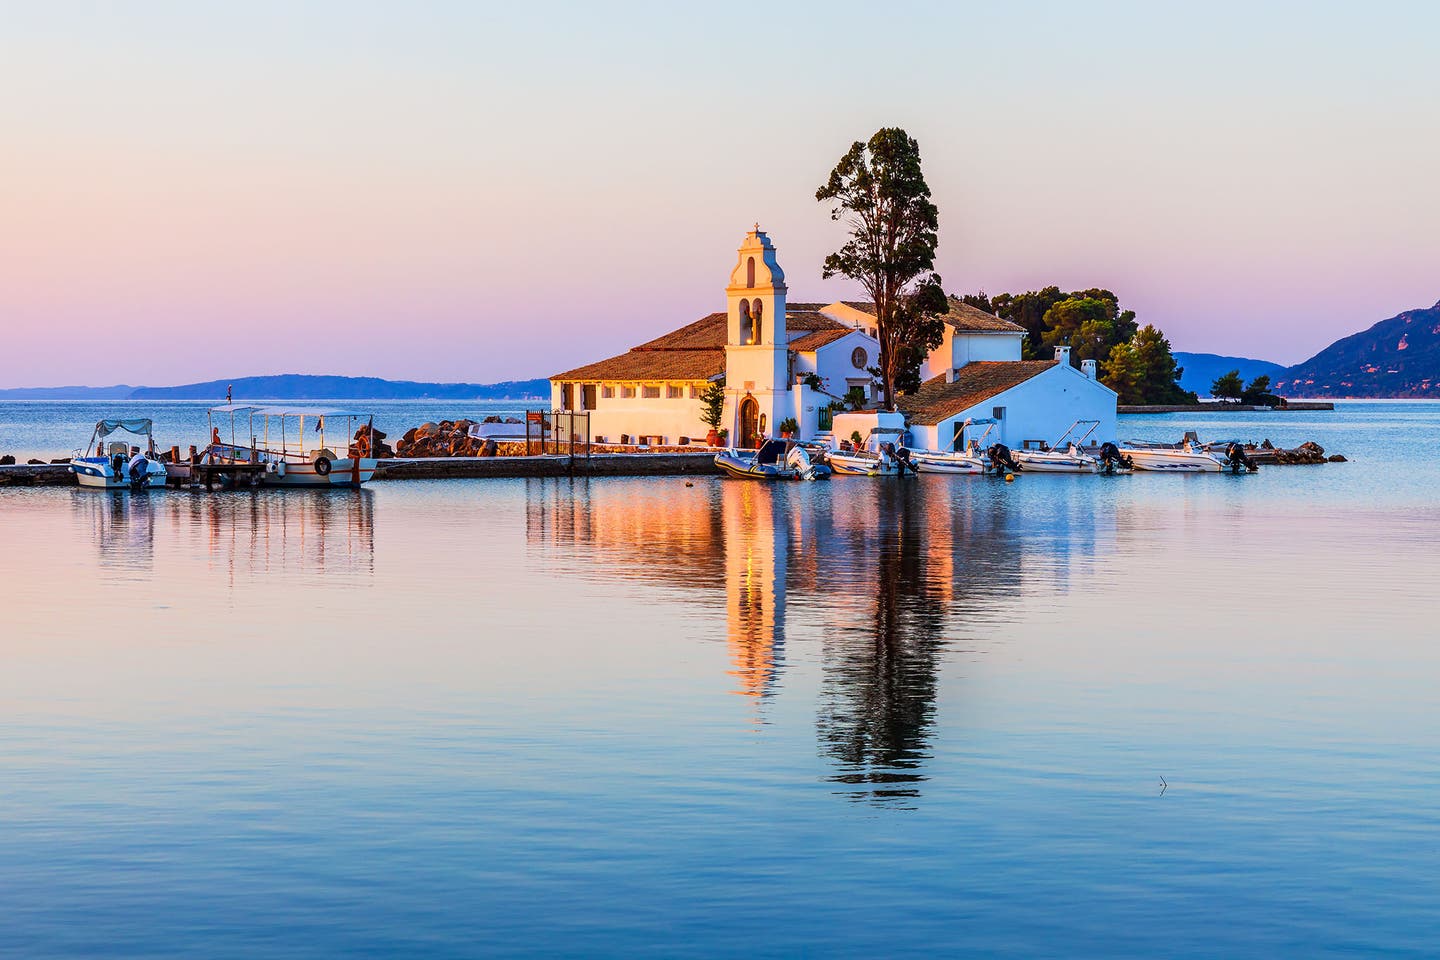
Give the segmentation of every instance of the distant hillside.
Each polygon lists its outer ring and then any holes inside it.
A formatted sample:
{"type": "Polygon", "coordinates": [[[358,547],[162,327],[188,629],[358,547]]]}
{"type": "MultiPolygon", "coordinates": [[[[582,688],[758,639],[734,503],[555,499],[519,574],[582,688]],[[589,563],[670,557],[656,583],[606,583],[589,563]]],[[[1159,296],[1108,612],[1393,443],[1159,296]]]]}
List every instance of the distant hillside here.
{"type": "Polygon", "coordinates": [[[167,400],[222,401],[229,389],[235,400],[260,399],[275,400],[419,399],[472,400],[549,398],[549,382],[542,379],[485,384],[394,381],[365,377],[291,375],[248,377],[164,387],[72,387],[0,389],[0,399],[167,400]]]}
{"type": "Polygon", "coordinates": [[[1298,397],[1376,397],[1421,398],[1440,395],[1440,301],[1430,308],[1410,310],[1377,323],[1365,330],[1339,340],[1308,360],[1285,371],[1273,384],[1275,392],[1298,397]]]}
{"type": "Polygon", "coordinates": [[[1202,353],[1175,352],[1173,355],[1177,364],[1184,368],[1180,383],[1184,389],[1195,392],[1203,399],[1209,397],[1212,384],[1217,379],[1232,370],[1238,370],[1241,376],[1247,383],[1261,375],[1269,375],[1273,379],[1285,371],[1285,365],[1262,360],[1202,353]]]}
{"type": "Polygon", "coordinates": [[[72,386],[0,389],[0,399],[9,400],[68,400],[73,399],[96,400],[112,400],[128,398],[137,388],[130,385],[117,385],[105,387],[72,386]]]}

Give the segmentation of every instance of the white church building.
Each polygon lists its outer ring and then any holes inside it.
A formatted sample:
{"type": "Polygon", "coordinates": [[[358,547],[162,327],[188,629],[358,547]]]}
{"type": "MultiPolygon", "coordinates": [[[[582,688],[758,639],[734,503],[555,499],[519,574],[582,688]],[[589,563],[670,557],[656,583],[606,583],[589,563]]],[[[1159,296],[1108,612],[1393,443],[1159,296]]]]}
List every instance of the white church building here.
{"type": "MultiPolygon", "coordinates": [[[[589,412],[594,442],[672,445],[703,441],[708,429],[703,423],[701,395],[715,380],[725,380],[723,423],[732,446],[755,446],[761,438],[778,435],[783,422],[794,419],[799,439],[814,439],[831,431],[831,406],[856,386],[873,402],[878,390],[867,369],[877,363],[879,350],[873,306],[862,302],[791,303],[772,240],[756,226],[743,240],[726,289],[726,312],[714,313],[617,355],[550,377],[554,410],[589,412]]],[[[898,400],[914,448],[947,449],[979,432],[961,434],[966,419],[996,419],[987,441],[1022,447],[1028,441],[1053,441],[1076,420],[1100,420],[1092,441],[1116,439],[1116,394],[1096,379],[1093,361],[1085,361],[1083,371],[1070,366],[1067,348],[1058,348],[1055,361],[1022,361],[1024,328],[953,299],[941,343],[922,363],[922,388],[898,400]]],[[[853,423],[877,416],[838,415],[834,431],[848,437],[853,423]]]]}

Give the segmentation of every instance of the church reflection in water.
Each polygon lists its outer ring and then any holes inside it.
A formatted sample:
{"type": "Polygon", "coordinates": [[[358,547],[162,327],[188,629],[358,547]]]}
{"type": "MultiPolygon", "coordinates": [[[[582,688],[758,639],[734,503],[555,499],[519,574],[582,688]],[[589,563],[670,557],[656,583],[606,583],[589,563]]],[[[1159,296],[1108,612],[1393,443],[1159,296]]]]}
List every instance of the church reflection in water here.
{"type": "Polygon", "coordinates": [[[708,480],[677,492],[678,482],[535,482],[528,489],[527,538],[571,570],[592,577],[651,580],[716,599],[723,590],[732,689],[752,702],[749,721],[764,723],[764,703],[781,690],[788,633],[791,644],[818,643],[821,655],[816,728],[818,747],[833,768],[828,778],[856,799],[891,800],[918,796],[936,720],[940,669],[946,652],[980,653],[1005,635],[1007,610],[1018,602],[1026,568],[1056,563],[1051,554],[1035,555],[1033,543],[1065,539],[1066,560],[1094,554],[1096,534],[1107,522],[1091,515],[1089,502],[1021,508],[980,481],[954,486],[928,479],[904,482],[836,481],[826,485],[778,486],[708,480]]]}

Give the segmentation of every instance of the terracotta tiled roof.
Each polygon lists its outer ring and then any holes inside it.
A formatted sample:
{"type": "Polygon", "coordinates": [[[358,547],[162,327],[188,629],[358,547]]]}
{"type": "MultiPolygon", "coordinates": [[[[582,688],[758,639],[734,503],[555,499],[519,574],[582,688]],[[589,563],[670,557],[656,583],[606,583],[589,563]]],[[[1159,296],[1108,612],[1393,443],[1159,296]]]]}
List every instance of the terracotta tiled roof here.
{"type": "MultiPolygon", "coordinates": [[[[1019,325],[979,309],[955,298],[950,298],[950,311],[941,318],[954,329],[964,332],[987,332],[1024,333],[1025,329],[1019,325]]],[[[876,313],[874,303],[866,301],[841,301],[846,305],[872,316],[876,313]]]]}
{"type": "Polygon", "coordinates": [[[723,349],[671,349],[649,350],[637,348],[624,354],[593,363],[550,377],[554,381],[694,381],[707,380],[725,372],[725,354],[723,349]]]}
{"type": "Polygon", "coordinates": [[[787,305],[787,312],[786,321],[787,331],[802,331],[843,330],[848,331],[854,329],[815,310],[799,309],[808,305],[787,305]]]}
{"type": "MultiPolygon", "coordinates": [[[[727,313],[716,312],[678,329],[637,346],[627,353],[552,376],[550,380],[563,381],[634,380],[705,380],[724,372],[724,350],[727,338],[727,313]]],[[[800,339],[812,343],[804,349],[812,350],[826,343],[810,339],[820,332],[836,333],[835,339],[851,331],[850,327],[817,312],[820,304],[787,304],[786,319],[787,331],[802,332],[800,339]]]]}
{"type": "Polygon", "coordinates": [[[1058,365],[1056,361],[976,361],[961,367],[954,382],[946,383],[943,375],[927,381],[914,393],[899,398],[899,407],[909,415],[911,421],[923,425],[934,425],[1058,365]]]}
{"type": "Polygon", "coordinates": [[[836,341],[855,331],[851,328],[841,326],[837,328],[817,330],[791,341],[788,346],[790,350],[798,352],[811,352],[836,341]]]}
{"type": "Polygon", "coordinates": [[[692,323],[633,348],[635,350],[715,349],[724,349],[727,337],[727,313],[716,311],[692,323]]]}

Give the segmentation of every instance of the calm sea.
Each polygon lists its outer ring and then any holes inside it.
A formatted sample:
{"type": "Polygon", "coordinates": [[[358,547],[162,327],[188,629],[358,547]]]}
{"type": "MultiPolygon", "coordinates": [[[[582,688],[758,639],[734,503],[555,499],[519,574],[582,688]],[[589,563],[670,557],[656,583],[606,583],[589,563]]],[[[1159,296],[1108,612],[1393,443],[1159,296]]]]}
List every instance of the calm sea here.
{"type": "MultiPolygon", "coordinates": [[[[105,418],[150,417],[158,447],[203,447],[211,435],[212,425],[220,428],[225,441],[232,437],[229,414],[217,414],[212,422],[206,414],[213,403],[184,401],[0,401],[0,454],[14,454],[21,463],[30,458],[49,459],[69,456],[75,449],[86,447],[96,422],[105,418]]],[[[376,429],[385,432],[392,443],[409,428],[430,421],[466,419],[481,420],[490,415],[521,417],[526,409],[549,409],[548,401],[351,400],[275,401],[277,405],[336,408],[373,414],[376,429]]],[[[248,443],[248,427],[245,417],[237,416],[234,435],[243,443],[248,443]]],[[[346,423],[330,424],[343,436],[346,423]]],[[[307,421],[307,429],[314,429],[313,421],[307,421]]]]}
{"type": "MultiPolygon", "coordinates": [[[[1440,922],[1440,666],[1438,405],[1367,402],[1326,414],[1124,420],[1121,436],[1314,439],[1352,462],[1227,476],[845,479],[770,487],[708,478],[380,482],[365,491],[107,494],[64,489],[0,489],[0,957],[974,956],[1434,957],[1440,922]]],[[[4,406],[8,431],[45,438],[53,426],[4,406]]]]}

